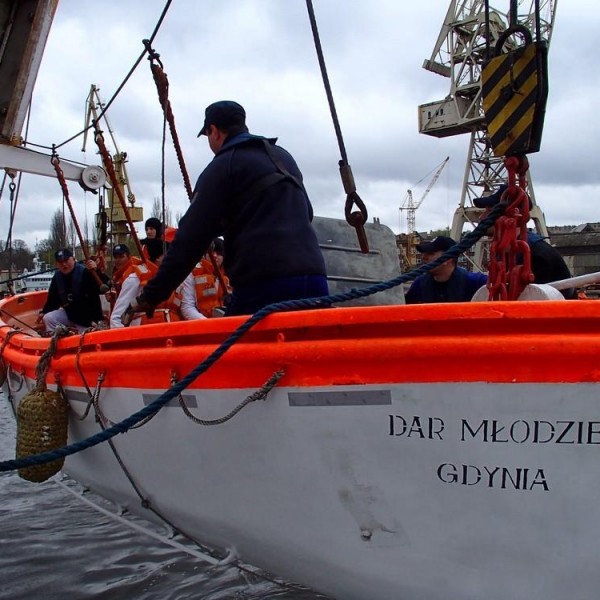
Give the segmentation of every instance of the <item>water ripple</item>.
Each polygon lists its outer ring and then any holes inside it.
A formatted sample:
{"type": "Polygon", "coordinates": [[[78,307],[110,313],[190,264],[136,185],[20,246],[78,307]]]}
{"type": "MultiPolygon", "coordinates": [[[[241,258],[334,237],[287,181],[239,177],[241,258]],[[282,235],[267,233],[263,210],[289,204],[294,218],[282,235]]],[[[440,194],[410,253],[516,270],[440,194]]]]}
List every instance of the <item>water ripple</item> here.
{"type": "MultiPolygon", "coordinates": [[[[77,500],[51,481],[40,484],[26,482],[13,473],[0,475],[0,600],[62,600],[69,598],[80,600],[191,600],[328,600],[325,596],[300,587],[283,585],[266,580],[250,566],[247,571],[232,567],[211,566],[168,546],[162,546],[140,533],[132,531],[77,500]]],[[[4,397],[0,392],[0,460],[14,457],[15,437],[14,416],[4,397]]]]}

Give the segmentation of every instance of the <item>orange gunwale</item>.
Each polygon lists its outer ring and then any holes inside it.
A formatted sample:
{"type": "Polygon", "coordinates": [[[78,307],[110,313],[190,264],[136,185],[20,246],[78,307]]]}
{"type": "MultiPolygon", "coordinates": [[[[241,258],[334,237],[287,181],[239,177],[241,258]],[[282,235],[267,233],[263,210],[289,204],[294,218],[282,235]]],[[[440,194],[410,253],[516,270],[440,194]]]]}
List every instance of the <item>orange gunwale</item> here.
{"type": "MultiPolygon", "coordinates": [[[[459,382],[519,383],[596,382],[600,380],[600,301],[555,301],[551,302],[508,302],[338,308],[271,314],[248,332],[214,365],[191,384],[192,389],[259,388],[276,369],[283,368],[285,373],[278,387],[290,387],[459,382]]],[[[47,381],[52,384],[58,375],[64,386],[84,386],[74,364],[79,351],[79,365],[89,384],[94,385],[99,373],[105,373],[104,388],[167,389],[173,372],[181,378],[194,368],[247,319],[235,317],[152,325],[88,333],[84,337],[74,336],[61,339],[47,381]]],[[[36,363],[50,340],[18,333],[10,339],[4,350],[4,358],[14,371],[34,380],[36,363]]],[[[44,299],[37,292],[0,301],[0,344],[15,321],[10,316],[32,323],[44,299]]]]}

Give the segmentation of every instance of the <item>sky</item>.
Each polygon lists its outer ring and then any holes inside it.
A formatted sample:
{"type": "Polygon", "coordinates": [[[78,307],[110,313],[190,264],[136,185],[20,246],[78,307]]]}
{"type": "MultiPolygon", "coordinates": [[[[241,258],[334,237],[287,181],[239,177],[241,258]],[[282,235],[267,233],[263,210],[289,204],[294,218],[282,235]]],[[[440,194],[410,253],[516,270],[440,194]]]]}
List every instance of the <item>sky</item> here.
{"type": "MultiPolygon", "coordinates": [[[[341,156],[319,68],[305,0],[174,0],[153,43],[169,79],[169,95],[191,185],[213,157],[205,137],[197,138],[207,104],[220,99],[233,99],[245,106],[250,132],[280,139],[279,143],[293,154],[302,172],[316,215],[344,218],[345,195],[337,166],[341,156]]],[[[447,155],[451,159],[416,213],[418,231],[449,227],[460,196],[468,155],[469,135],[438,139],[418,133],[417,106],[444,98],[449,92],[450,80],[424,70],[421,65],[431,55],[449,5],[449,0],[410,2],[406,0],[313,0],[325,61],[348,160],[354,175],[357,192],[367,207],[370,220],[377,218],[396,233],[407,231],[400,209],[410,188],[416,201],[422,196],[434,172],[447,155]]],[[[541,151],[529,156],[536,198],[550,226],[600,221],[600,170],[597,165],[600,143],[597,87],[597,32],[600,28],[600,14],[592,0],[562,0],[558,3],[549,59],[549,95],[541,151]]],[[[103,102],[111,98],[143,50],[142,40],[150,37],[165,5],[165,0],[60,0],[36,82],[27,139],[41,146],[59,145],[85,128],[85,101],[92,84],[98,86],[103,102]]],[[[118,148],[128,155],[127,171],[132,192],[148,218],[154,199],[162,196],[162,114],[148,61],[144,59],[106,113],[118,148]]],[[[24,239],[32,250],[37,241],[48,237],[50,219],[63,200],[58,181],[24,173],[12,239],[24,239]]],[[[173,217],[186,211],[188,201],[172,143],[167,138],[164,197],[173,217]]],[[[91,227],[99,200],[70,182],[69,192],[82,228],[91,227]]],[[[91,135],[82,153],[83,137],[59,148],[61,158],[89,164],[101,164],[91,135]]],[[[6,239],[9,201],[6,191],[0,201],[0,239],[6,239]]],[[[510,0],[492,2],[497,9],[508,11],[510,0]]],[[[115,148],[106,133],[110,150],[115,148]]]]}

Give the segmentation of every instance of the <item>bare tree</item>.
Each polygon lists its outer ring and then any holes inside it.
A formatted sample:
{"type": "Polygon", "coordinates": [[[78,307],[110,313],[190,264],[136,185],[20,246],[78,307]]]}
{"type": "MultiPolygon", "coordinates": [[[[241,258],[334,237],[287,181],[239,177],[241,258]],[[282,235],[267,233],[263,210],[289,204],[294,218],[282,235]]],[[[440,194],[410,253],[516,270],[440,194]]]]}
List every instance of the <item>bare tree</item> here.
{"type": "Polygon", "coordinates": [[[151,216],[159,219],[163,223],[165,227],[171,225],[172,221],[172,213],[170,208],[166,207],[163,215],[163,208],[161,200],[157,197],[154,197],[151,212],[151,216]]]}
{"type": "Polygon", "coordinates": [[[78,245],[78,239],[76,230],[75,225],[72,219],[69,218],[67,228],[68,226],[68,244],[67,244],[70,248],[75,249],[78,245]]]}
{"type": "Polygon", "coordinates": [[[67,229],[64,214],[61,209],[57,209],[54,214],[51,221],[49,236],[50,246],[51,244],[51,250],[55,251],[68,245],[67,236],[67,229]]]}
{"type": "Polygon", "coordinates": [[[154,197],[151,212],[151,217],[162,219],[162,205],[160,200],[158,197],[154,197]]]}

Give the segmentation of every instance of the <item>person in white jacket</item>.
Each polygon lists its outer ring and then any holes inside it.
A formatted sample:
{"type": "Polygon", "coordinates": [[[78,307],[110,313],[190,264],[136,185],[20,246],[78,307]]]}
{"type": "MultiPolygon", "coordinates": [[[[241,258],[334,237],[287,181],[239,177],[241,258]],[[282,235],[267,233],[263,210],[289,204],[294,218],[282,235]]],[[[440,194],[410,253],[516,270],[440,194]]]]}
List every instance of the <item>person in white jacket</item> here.
{"type": "MultiPolygon", "coordinates": [[[[121,318],[143,289],[143,286],[138,273],[149,270],[145,263],[135,267],[129,275],[123,280],[122,286],[111,313],[110,320],[110,328],[121,328],[125,326],[121,318]]],[[[163,254],[163,242],[160,240],[147,240],[147,246],[150,258],[155,264],[160,264],[163,254]]],[[[130,326],[140,325],[142,321],[142,316],[138,316],[131,321],[130,326]]]]}
{"type": "Polygon", "coordinates": [[[207,317],[200,312],[197,307],[197,299],[193,271],[185,279],[178,291],[181,295],[180,315],[183,320],[205,319],[207,317]]]}
{"type": "MultiPolygon", "coordinates": [[[[208,258],[204,257],[186,278],[176,291],[176,297],[180,303],[179,310],[180,317],[184,320],[202,319],[219,315],[215,313],[215,309],[222,307],[225,296],[230,292],[230,288],[222,289],[220,279],[215,273],[214,266],[208,258]]],[[[212,248],[208,251],[213,253],[217,269],[222,270],[223,256],[223,241],[217,237],[213,242],[212,248]]],[[[228,280],[221,271],[221,277],[228,287],[228,280]]]]}

